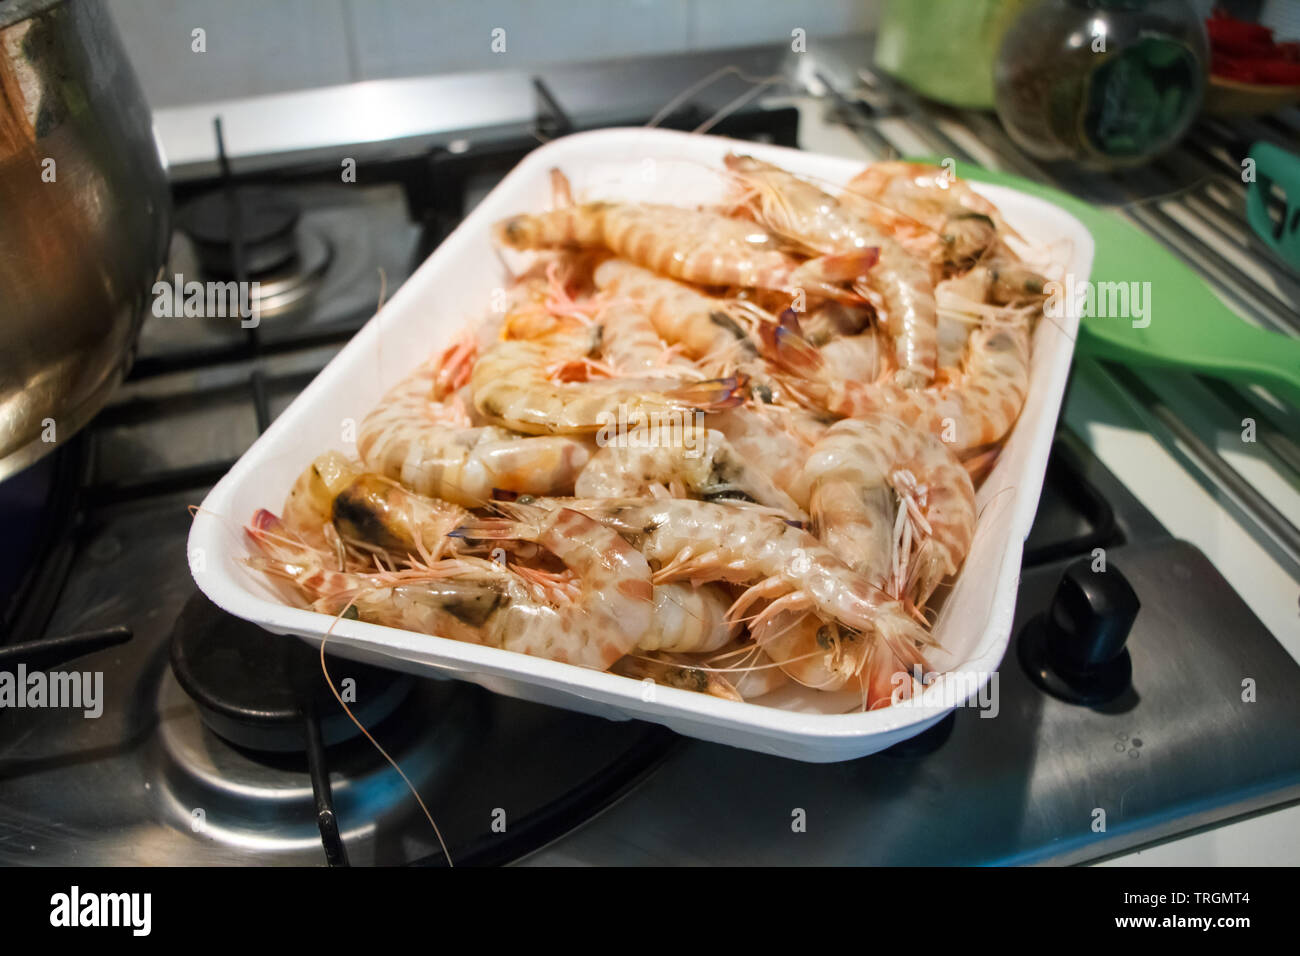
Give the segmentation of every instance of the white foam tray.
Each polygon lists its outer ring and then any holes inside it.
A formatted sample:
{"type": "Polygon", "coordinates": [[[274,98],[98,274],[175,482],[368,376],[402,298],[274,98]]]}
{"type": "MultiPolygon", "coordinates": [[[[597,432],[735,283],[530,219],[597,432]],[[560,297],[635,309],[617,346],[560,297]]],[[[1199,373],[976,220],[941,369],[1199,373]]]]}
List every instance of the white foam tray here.
{"type": "MultiPolygon", "coordinates": [[[[853,698],[799,690],[769,695],[760,703],[737,703],[516,653],[327,616],[285,605],[281,591],[242,562],[251,553],[240,527],[262,506],[279,514],[286,492],[302,469],[325,449],[355,450],[345,437],[390,386],[487,310],[493,290],[506,284],[505,267],[491,244],[490,225],[510,215],[549,208],[553,166],[567,173],[579,199],[626,198],[688,205],[717,200],[724,186],[717,172],[727,151],[740,149],[827,183],[842,184],[862,169],[861,162],[786,149],[658,130],[626,129],[585,133],[560,139],[535,150],[495,188],[209,492],[187,540],[190,566],[198,586],[218,607],[276,633],[319,642],[329,628],[329,649],[344,656],[421,675],[464,679],[506,695],[618,719],[638,718],[660,723],[688,736],[806,761],[840,761],[872,753],[925,730],[962,702],[997,669],[1008,646],[1024,541],[1034,516],[1077,334],[1078,315],[1039,323],[1035,333],[1030,388],[1025,409],[995,468],[978,494],[979,520],[970,555],[934,626],[945,653],[939,667],[945,671],[917,701],[869,712],[844,712],[853,698]]],[[[1093,254],[1092,237],[1077,219],[1051,204],[1008,188],[976,185],[1036,249],[1050,250],[1056,271],[1088,277],[1093,254]]]]}

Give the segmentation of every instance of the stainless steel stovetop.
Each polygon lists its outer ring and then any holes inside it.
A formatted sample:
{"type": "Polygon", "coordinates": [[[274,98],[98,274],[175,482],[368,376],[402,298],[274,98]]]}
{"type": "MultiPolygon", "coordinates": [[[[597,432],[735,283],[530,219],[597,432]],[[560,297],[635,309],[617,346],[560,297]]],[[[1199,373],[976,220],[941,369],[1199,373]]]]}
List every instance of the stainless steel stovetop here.
{"type": "MultiPolygon", "coordinates": [[[[1300,669],[1198,549],[1173,538],[1069,430],[1061,430],[1036,524],[1028,543],[1015,632],[1048,608],[1065,568],[1100,546],[1143,604],[1128,640],[1133,682],[1119,697],[1094,706],[1065,703],[1034,684],[1013,646],[999,673],[996,718],[963,709],[925,735],[885,753],[841,765],[808,765],[678,738],[650,724],[609,722],[503,698],[455,681],[393,681],[373,729],[422,792],[459,863],[928,863],[1069,862],[1092,860],[1300,797],[1300,669]],[[1243,680],[1256,682],[1253,700],[1243,700],[1243,680]]],[[[222,649],[274,645],[276,654],[232,663],[304,680],[294,641],[253,633],[197,596],[185,562],[186,511],[369,315],[525,144],[494,132],[492,142],[394,158],[374,184],[344,187],[320,172],[338,167],[334,155],[259,173],[301,204],[299,301],[253,332],[207,320],[148,319],[133,379],[91,427],[59,454],[0,491],[0,511],[34,523],[20,600],[8,607],[0,653],[20,641],[129,626],[134,638],[62,666],[104,673],[104,713],[95,720],[69,710],[0,710],[0,863],[69,864],[444,863],[431,829],[400,780],[363,739],[348,737],[333,702],[309,691],[311,721],[280,720],[275,748],[227,742],[186,687],[176,640],[208,628],[222,649]]],[[[798,111],[765,103],[716,131],[792,142],[798,111]]],[[[197,173],[175,184],[182,204],[215,186],[197,173]]],[[[192,247],[178,234],[171,264],[185,274],[197,268],[192,247]]],[[[570,121],[550,111],[547,128],[570,121]]]]}

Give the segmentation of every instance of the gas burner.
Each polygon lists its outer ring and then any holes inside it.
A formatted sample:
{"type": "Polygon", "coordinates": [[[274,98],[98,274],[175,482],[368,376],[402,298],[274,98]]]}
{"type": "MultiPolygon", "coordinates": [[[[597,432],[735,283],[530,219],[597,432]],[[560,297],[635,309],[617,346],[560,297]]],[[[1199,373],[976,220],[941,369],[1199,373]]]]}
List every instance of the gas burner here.
{"type": "Polygon", "coordinates": [[[178,229],[189,239],[199,272],[206,280],[227,281],[241,277],[256,283],[250,290],[258,318],[271,318],[295,311],[306,311],[334,258],[334,248],[327,237],[302,225],[299,204],[283,192],[263,187],[241,187],[205,193],[181,209],[177,216],[178,229]],[[236,238],[240,262],[236,261],[236,238]]]}
{"type": "Polygon", "coordinates": [[[257,277],[258,284],[253,297],[260,318],[272,318],[294,311],[304,311],[319,288],[334,257],[334,250],[327,236],[305,227],[298,232],[298,253],[281,268],[257,277]]]}
{"type": "Polygon", "coordinates": [[[279,192],[262,187],[241,187],[210,192],[194,200],[177,213],[177,226],[193,241],[203,272],[213,278],[227,279],[240,278],[254,278],[285,266],[297,255],[296,231],[301,212],[297,204],[279,192]],[[236,248],[242,261],[236,262],[236,248]]]}
{"type": "MultiPolygon", "coordinates": [[[[315,865],[321,861],[322,837],[310,755],[249,750],[227,744],[212,732],[207,715],[169,671],[163,671],[157,691],[158,747],[153,749],[149,777],[158,783],[152,792],[166,819],[206,842],[205,860],[236,859],[255,851],[262,859],[297,865],[315,865]]],[[[436,840],[406,786],[367,739],[359,737],[329,747],[326,772],[330,781],[330,811],[337,821],[337,838],[347,843],[350,862],[365,864],[409,862],[438,855],[436,840]],[[375,835],[395,831],[405,833],[400,847],[377,840],[375,835]]],[[[468,737],[455,729],[479,725],[479,698],[465,686],[449,682],[421,681],[386,721],[367,724],[419,791],[427,792],[463,760],[468,737]],[[432,741],[431,728],[442,728],[432,741]]],[[[265,641],[292,643],[298,639],[263,633],[265,641]]],[[[352,676],[354,664],[336,661],[334,669],[352,676]]]]}
{"type": "MultiPolygon", "coordinates": [[[[292,752],[306,749],[305,720],[313,714],[320,719],[322,741],[327,747],[359,735],[357,727],[339,707],[322,674],[318,652],[297,638],[273,634],[215,608],[202,594],[195,593],[177,618],[170,642],[171,665],[177,680],[197,705],[204,722],[214,733],[239,746],[263,752],[292,752]]],[[[352,713],[370,728],[392,714],[414,685],[411,676],[350,661],[333,669],[336,685],[346,679],[352,713]]]]}

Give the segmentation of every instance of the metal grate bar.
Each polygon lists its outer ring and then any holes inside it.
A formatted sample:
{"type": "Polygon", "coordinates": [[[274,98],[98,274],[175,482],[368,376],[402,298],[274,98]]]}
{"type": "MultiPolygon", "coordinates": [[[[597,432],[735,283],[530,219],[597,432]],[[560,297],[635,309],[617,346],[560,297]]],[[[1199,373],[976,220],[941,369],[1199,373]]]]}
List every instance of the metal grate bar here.
{"type": "Polygon", "coordinates": [[[1266,525],[1276,538],[1291,554],[1293,567],[1300,559],[1300,530],[1251,484],[1207,445],[1165,403],[1140,377],[1128,368],[1112,363],[1104,363],[1107,372],[1143,405],[1181,443],[1190,451],[1217,483],[1232,493],[1249,511],[1266,525]]]}

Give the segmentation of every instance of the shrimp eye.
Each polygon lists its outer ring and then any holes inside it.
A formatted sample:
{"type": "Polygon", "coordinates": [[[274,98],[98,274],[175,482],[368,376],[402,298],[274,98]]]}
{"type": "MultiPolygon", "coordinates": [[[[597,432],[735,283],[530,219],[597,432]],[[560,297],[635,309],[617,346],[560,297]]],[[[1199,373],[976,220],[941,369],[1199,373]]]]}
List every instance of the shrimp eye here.
{"type": "Polygon", "coordinates": [[[523,242],[526,234],[524,217],[515,217],[508,220],[504,225],[504,232],[507,240],[513,243],[523,242]]]}
{"type": "Polygon", "coordinates": [[[709,313],[709,320],[713,323],[726,331],[739,341],[746,341],[746,337],[745,333],[735,320],[723,312],[714,310],[709,313]]]}

